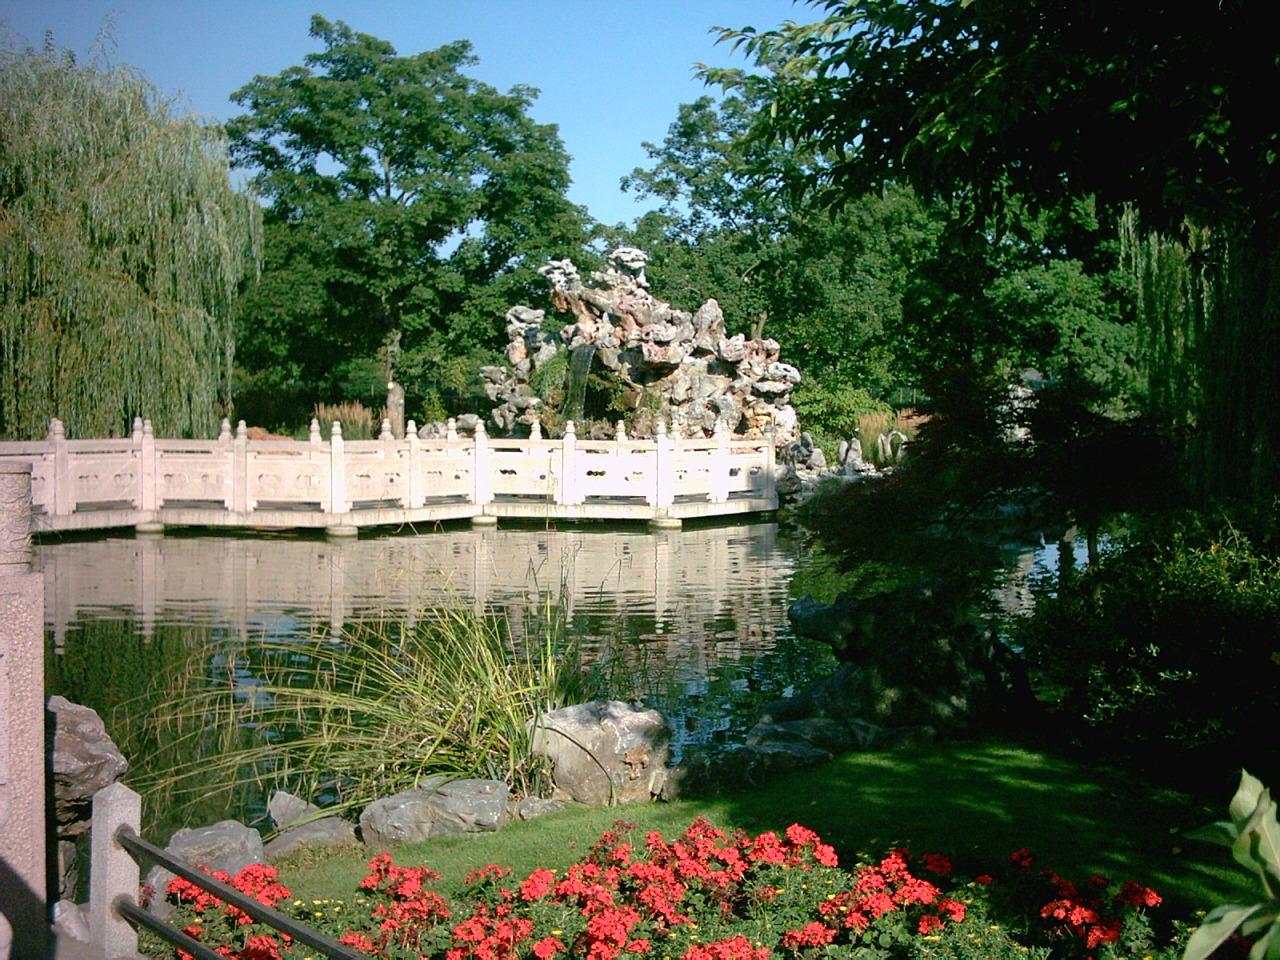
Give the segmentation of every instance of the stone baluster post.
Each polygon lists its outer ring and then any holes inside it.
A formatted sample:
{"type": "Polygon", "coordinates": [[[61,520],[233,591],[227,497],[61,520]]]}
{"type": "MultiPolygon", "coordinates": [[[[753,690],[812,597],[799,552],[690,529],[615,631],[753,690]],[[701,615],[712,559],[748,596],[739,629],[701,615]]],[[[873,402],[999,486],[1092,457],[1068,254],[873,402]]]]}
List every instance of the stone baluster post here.
{"type": "Polygon", "coordinates": [[[574,422],[570,420],[565,423],[561,447],[561,480],[558,501],[561,505],[572,505],[580,502],[576,457],[576,435],[574,422]]]}
{"type": "Polygon", "coordinates": [[[46,865],[43,610],[43,576],[31,572],[31,464],[25,461],[0,460],[0,717],[0,873],[0,958],[46,957],[48,940],[46,865]]]}
{"type": "Polygon", "coordinates": [[[233,443],[233,501],[232,508],[235,513],[244,514],[253,509],[249,494],[249,479],[250,481],[247,426],[245,420],[240,420],[237,425],[236,434],[233,443]]]}
{"type": "Polygon", "coordinates": [[[66,439],[64,426],[58,418],[51,418],[47,439],[53,446],[53,468],[54,514],[58,516],[68,516],[73,510],[72,480],[69,450],[66,439]]]}
{"type": "MultiPolygon", "coordinates": [[[[348,493],[344,442],[340,422],[334,421],[331,428],[330,442],[329,483],[330,492],[329,511],[335,515],[349,515],[351,508],[348,493]]],[[[326,528],[326,534],[331,537],[358,536],[358,528],[352,524],[332,521],[326,528]]]]}
{"type": "Polygon", "coordinates": [[[140,835],[141,798],[136,792],[118,781],[98,791],[93,797],[90,845],[89,927],[92,942],[105,958],[132,958],[137,956],[137,935],[135,929],[115,909],[115,902],[123,896],[136,904],[140,873],[138,864],[117,840],[117,831],[126,825],[140,835]]]}
{"type": "Polygon", "coordinates": [[[410,419],[407,423],[405,436],[407,441],[407,508],[414,509],[422,507],[425,499],[424,483],[425,479],[421,461],[421,442],[417,432],[416,420],[410,419]]]}
{"type": "Polygon", "coordinates": [[[143,512],[143,516],[135,526],[136,533],[149,534],[163,533],[164,525],[156,521],[156,512],[159,506],[158,485],[158,453],[152,424],[149,419],[144,419],[142,425],[141,437],[138,441],[138,491],[135,506],[143,512]]]}
{"type": "Polygon", "coordinates": [[[715,442],[715,448],[712,452],[712,464],[710,472],[711,481],[709,494],[711,502],[722,503],[728,501],[731,482],[730,438],[727,424],[722,420],[718,419],[715,424],[713,435],[715,442]]]}
{"type": "Polygon", "coordinates": [[[776,434],[772,422],[765,424],[763,432],[765,443],[762,468],[763,478],[763,496],[777,504],[776,481],[776,434]]]}
{"type": "Polygon", "coordinates": [[[674,504],[674,449],[664,420],[658,420],[656,425],[654,471],[654,493],[653,506],[666,507],[674,504]]]}
{"type": "Polygon", "coordinates": [[[493,480],[491,472],[491,453],[483,421],[476,424],[474,435],[473,456],[474,483],[473,488],[473,502],[482,509],[470,519],[473,525],[482,526],[490,526],[497,523],[497,518],[485,513],[483,507],[493,501],[493,480]]]}
{"type": "Polygon", "coordinates": [[[542,440],[542,435],[541,424],[539,419],[535,418],[531,421],[530,434],[530,440],[542,440]]]}

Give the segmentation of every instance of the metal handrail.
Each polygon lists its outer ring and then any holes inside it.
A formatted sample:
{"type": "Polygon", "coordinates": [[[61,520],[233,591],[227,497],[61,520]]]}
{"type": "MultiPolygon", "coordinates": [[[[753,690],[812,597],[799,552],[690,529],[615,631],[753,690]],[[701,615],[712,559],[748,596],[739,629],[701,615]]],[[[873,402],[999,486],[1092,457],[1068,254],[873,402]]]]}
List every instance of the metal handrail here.
{"type": "MultiPolygon", "coordinates": [[[[369,960],[367,955],[328,937],[273,908],[265,905],[255,899],[172,856],[166,851],[144,840],[130,827],[125,824],[116,831],[115,838],[135,859],[146,858],[241,910],[251,917],[289,935],[294,940],[312,947],[333,960],[369,960]]],[[[121,915],[142,923],[166,940],[205,960],[220,960],[219,955],[172,927],[148,915],[148,920],[141,920],[137,914],[146,912],[129,903],[126,898],[118,898],[114,904],[121,915]],[[202,948],[203,954],[191,949],[192,945],[202,948]]]]}

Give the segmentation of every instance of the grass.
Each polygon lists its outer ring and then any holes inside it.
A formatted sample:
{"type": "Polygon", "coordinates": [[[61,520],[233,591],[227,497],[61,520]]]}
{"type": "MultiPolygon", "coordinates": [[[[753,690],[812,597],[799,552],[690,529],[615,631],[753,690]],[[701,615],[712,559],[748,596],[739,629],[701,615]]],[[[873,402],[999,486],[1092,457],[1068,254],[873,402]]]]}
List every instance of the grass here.
{"type": "MultiPolygon", "coordinates": [[[[563,868],[587,851],[600,833],[620,818],[671,837],[700,815],[723,829],[740,828],[754,834],[800,822],[834,845],[844,864],[904,844],[918,854],[935,850],[950,855],[960,869],[984,872],[1024,845],[1037,855],[1037,863],[1082,881],[1095,871],[1116,880],[1132,879],[1155,887],[1167,899],[1171,915],[1190,917],[1190,912],[1251,893],[1226,854],[1207,844],[1182,839],[1182,833],[1218,818],[1222,809],[1209,809],[1181,795],[1152,788],[1124,774],[998,741],[947,744],[883,754],[849,754],[829,764],[794,773],[760,789],[724,797],[608,808],[575,808],[526,823],[513,822],[497,833],[437,839],[393,850],[398,865],[425,865],[442,874],[441,890],[456,889],[468,870],[491,862],[510,867],[521,877],[537,867],[563,868]]],[[[363,848],[303,852],[279,864],[283,880],[298,897],[341,898],[354,894],[372,850],[363,848]]]]}

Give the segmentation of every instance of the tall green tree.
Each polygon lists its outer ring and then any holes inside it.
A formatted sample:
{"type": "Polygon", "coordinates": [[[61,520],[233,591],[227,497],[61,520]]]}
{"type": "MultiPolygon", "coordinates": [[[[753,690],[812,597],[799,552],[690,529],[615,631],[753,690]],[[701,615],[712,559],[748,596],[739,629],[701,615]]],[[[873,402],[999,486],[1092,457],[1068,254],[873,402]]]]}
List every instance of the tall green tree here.
{"type": "Polygon", "coordinates": [[[74,436],[121,435],[135,416],[150,417],[158,432],[169,435],[207,434],[227,405],[234,350],[232,307],[239,285],[256,271],[260,215],[251,198],[230,188],[227,147],[221,128],[203,124],[164,99],[144,77],[126,67],[81,66],[50,44],[42,51],[12,47],[0,48],[0,437],[42,437],[50,417],[60,417],[74,436]]]}
{"type": "Polygon", "coordinates": [[[247,112],[229,122],[235,164],[254,171],[254,185],[267,200],[267,268],[262,283],[245,305],[248,363],[274,382],[324,383],[345,361],[379,356],[386,372],[423,389],[437,383],[446,360],[495,344],[503,335],[502,315],[510,305],[542,291],[534,271],[547,257],[568,255],[586,239],[586,214],[566,201],[568,159],[554,126],[533,123],[527,111],[537,91],[519,86],[504,94],[463,74],[475,62],[464,40],[411,56],[399,56],[389,43],[316,15],[310,33],[324,48],[276,76],[258,76],[232,96],[247,112]]]}
{"type": "Polygon", "coordinates": [[[857,409],[846,402],[857,391],[884,399],[903,394],[893,388],[916,385],[941,366],[974,363],[1012,375],[1030,365],[1052,378],[1082,381],[1113,404],[1135,387],[1132,366],[1136,344],[1117,263],[1115,230],[1088,200],[1052,212],[1019,210],[1017,236],[959,230],[943,205],[922,202],[910,189],[889,182],[827,210],[788,186],[818,177],[829,161],[820,153],[753,136],[762,119],[759,94],[747,92],[715,102],[710,97],[683,106],[662,145],[646,145],[654,165],[624,179],[624,187],[663,200],[662,208],[639,222],[631,241],[654,252],[654,281],[671,301],[695,303],[714,295],[741,330],[766,317],[769,332],[807,377],[795,397],[808,426],[846,434],[851,424],[814,422],[857,409]]]}
{"type": "MultiPolygon", "coordinates": [[[[827,14],[822,21],[760,33],[749,29],[724,33],[772,66],[768,73],[709,71],[707,76],[764,97],[771,109],[761,112],[755,135],[815,149],[828,159],[802,184],[834,203],[893,177],[911,183],[923,196],[944,200],[972,224],[1009,226],[1017,205],[1035,211],[1091,195],[1106,205],[1133,203],[1145,224],[1186,249],[1190,265],[1168,303],[1195,301],[1176,333],[1193,341],[1189,353],[1166,350],[1181,366],[1163,374],[1194,384],[1185,421],[1194,426],[1193,474],[1204,494],[1270,496],[1280,478],[1280,325],[1276,312],[1280,297],[1280,127],[1267,99],[1280,81],[1280,69],[1264,8],[1239,0],[1174,5],[1150,0],[1118,4],[1089,0],[1068,4],[1026,3],[1019,0],[813,0],[827,14]]],[[[1145,271],[1147,285],[1169,282],[1145,271]]],[[[1166,330],[1178,320],[1151,318],[1166,330]]]]}

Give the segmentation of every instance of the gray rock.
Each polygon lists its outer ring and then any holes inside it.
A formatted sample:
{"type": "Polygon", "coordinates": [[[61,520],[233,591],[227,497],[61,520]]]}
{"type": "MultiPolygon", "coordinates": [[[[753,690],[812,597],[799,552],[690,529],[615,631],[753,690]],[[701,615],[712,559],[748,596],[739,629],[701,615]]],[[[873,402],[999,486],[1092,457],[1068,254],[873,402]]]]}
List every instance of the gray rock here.
{"type": "Polygon", "coordinates": [[[618,802],[648,801],[661,794],[666,779],[670,737],[670,727],[658,711],[641,710],[619,701],[596,700],[543,714],[533,732],[532,751],[549,759],[555,785],[554,798],[596,805],[618,802]]]}
{"type": "Polygon", "coordinates": [[[442,835],[497,831],[501,826],[509,793],[507,785],[495,780],[455,780],[436,786],[422,787],[377,800],[364,809],[360,817],[361,837],[370,846],[391,846],[442,835]]]}
{"type": "Polygon", "coordinates": [[[810,717],[801,719],[774,722],[764,721],[756,723],[748,733],[746,740],[747,745],[764,744],[808,744],[833,753],[845,752],[860,741],[845,723],[826,717],[810,717]]]}
{"type": "Polygon", "coordinates": [[[68,837],[88,830],[91,817],[91,800],[97,791],[115,782],[128,768],[127,762],[109,735],[99,715],[91,708],[73,703],[60,696],[51,696],[47,702],[47,709],[54,714],[54,741],[51,759],[56,817],[59,835],[68,837]]]}
{"type": "Polygon", "coordinates": [[[331,816],[309,821],[284,830],[264,845],[264,852],[267,858],[273,860],[288,855],[303,847],[332,847],[352,845],[358,843],[354,825],[346,820],[331,816]]]}
{"type": "Polygon", "coordinates": [[[700,754],[693,755],[672,769],[662,795],[663,800],[674,800],[694,796],[734,791],[761,784],[787,772],[831,761],[833,756],[830,752],[804,742],[791,743],[771,743],[736,745],[712,759],[700,754]]]}
{"type": "Polygon", "coordinates": [[[545,815],[562,811],[567,808],[565,804],[554,800],[532,797],[525,797],[513,804],[514,814],[520,819],[526,821],[545,815]]]}
{"type": "MultiPolygon", "coordinates": [[[[225,820],[206,827],[182,829],[174,833],[165,849],[171,854],[184,860],[192,866],[204,867],[211,872],[220,871],[232,877],[245,866],[264,863],[266,859],[262,841],[258,832],[234,820],[225,820]]],[[[154,892],[150,909],[153,914],[162,918],[172,909],[165,899],[167,884],[175,875],[157,865],[147,874],[146,882],[154,892]]]]}
{"type": "Polygon", "coordinates": [[[81,943],[93,942],[87,914],[88,910],[87,905],[81,905],[67,899],[61,899],[54,904],[52,925],[55,933],[59,938],[65,937],[81,943]]]}

